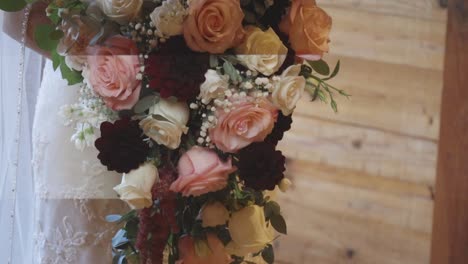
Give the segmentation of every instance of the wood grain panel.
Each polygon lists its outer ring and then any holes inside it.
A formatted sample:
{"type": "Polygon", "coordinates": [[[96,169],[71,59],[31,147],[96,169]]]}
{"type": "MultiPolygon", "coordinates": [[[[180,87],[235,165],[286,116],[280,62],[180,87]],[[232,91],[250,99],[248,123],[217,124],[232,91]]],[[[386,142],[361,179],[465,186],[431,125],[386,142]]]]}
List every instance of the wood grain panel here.
{"type": "Polygon", "coordinates": [[[435,178],[435,167],[437,148],[436,142],[388,133],[383,131],[353,126],[339,124],[334,122],[311,118],[296,114],[294,118],[293,130],[289,131],[280,146],[288,157],[292,159],[298,159],[321,164],[360,171],[364,173],[387,178],[396,179],[406,182],[412,182],[432,186],[435,178]]]}
{"type": "MultiPolygon", "coordinates": [[[[327,180],[327,176],[336,177],[335,173],[318,165],[300,161],[293,161],[288,164],[289,173],[293,175],[294,189],[284,195],[280,195],[280,200],[287,217],[289,232],[288,236],[281,237],[278,247],[278,263],[367,263],[371,264],[380,263],[384,264],[389,263],[428,263],[429,242],[431,229],[432,201],[429,194],[419,195],[414,194],[408,189],[406,194],[389,193],[381,190],[367,187],[351,186],[345,183],[327,180]]],[[[347,173],[342,171],[341,177],[359,178],[354,172],[347,173]]]]}
{"type": "Polygon", "coordinates": [[[447,15],[444,9],[440,8],[437,0],[360,0],[317,0],[317,3],[324,8],[331,7],[337,7],[345,9],[363,10],[380,14],[385,15],[403,16],[405,17],[418,18],[424,20],[431,20],[443,22],[447,21],[447,15]]]}
{"type": "Polygon", "coordinates": [[[341,75],[330,83],[345,90],[352,95],[350,100],[337,96],[340,112],[336,115],[327,104],[315,103],[310,103],[307,95],[298,106],[295,113],[312,117],[316,117],[358,125],[381,129],[387,132],[434,140],[438,140],[439,126],[440,98],[442,87],[442,71],[425,69],[410,66],[389,64],[343,56],[328,56],[327,59],[333,67],[338,57],[341,61],[342,65],[341,75]]]}
{"type": "Polygon", "coordinates": [[[423,68],[442,70],[443,66],[443,58],[445,34],[445,23],[438,21],[416,19],[414,18],[394,16],[368,12],[360,10],[329,7],[324,9],[334,18],[334,24],[331,36],[331,53],[335,55],[342,55],[367,59],[396,64],[402,64],[415,66],[423,68]]]}

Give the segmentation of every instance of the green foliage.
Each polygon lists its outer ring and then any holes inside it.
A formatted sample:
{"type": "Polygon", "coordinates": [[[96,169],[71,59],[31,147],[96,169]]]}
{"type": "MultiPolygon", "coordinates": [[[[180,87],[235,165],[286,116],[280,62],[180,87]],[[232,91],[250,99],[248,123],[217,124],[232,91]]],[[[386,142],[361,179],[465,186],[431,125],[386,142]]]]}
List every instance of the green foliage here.
{"type": "Polygon", "coordinates": [[[51,50],[51,57],[53,65],[54,71],[58,68],[60,68],[63,79],[67,80],[68,84],[68,85],[72,85],[80,83],[83,81],[83,77],[80,72],[71,69],[66,65],[65,61],[65,57],[59,55],[55,50],[51,50]]]}
{"type": "Polygon", "coordinates": [[[272,246],[272,245],[269,244],[261,253],[261,255],[265,262],[267,262],[269,264],[273,264],[275,260],[274,250],[272,246]]]}
{"type": "Polygon", "coordinates": [[[135,244],[138,228],[139,221],[137,213],[135,210],[133,210],[124,215],[109,215],[105,218],[108,222],[117,223],[124,226],[116,233],[112,239],[113,257],[113,264],[135,263],[139,263],[139,254],[135,248],[135,244]]]}
{"type": "Polygon", "coordinates": [[[40,25],[37,25],[35,29],[34,37],[36,44],[37,42],[38,47],[46,51],[53,51],[57,46],[59,42],[60,37],[56,38],[57,34],[54,26],[49,24],[44,24],[40,25]]]}
{"type": "Polygon", "coordinates": [[[351,96],[345,92],[346,91],[337,88],[328,83],[327,81],[332,79],[337,76],[340,70],[340,62],[339,60],[330,75],[330,68],[326,62],[322,60],[317,61],[307,61],[307,64],[302,65],[301,75],[305,78],[307,82],[306,89],[310,93],[312,97],[312,101],[318,99],[323,102],[328,103],[328,100],[330,100],[330,105],[334,112],[338,112],[338,105],[334,97],[335,94],[337,93],[348,98],[351,96]],[[317,75],[327,76],[323,78],[317,75]],[[319,75],[313,74],[315,73],[319,75]]]}
{"type": "Polygon", "coordinates": [[[7,12],[14,12],[19,11],[25,8],[28,3],[33,3],[37,1],[35,0],[1,0],[0,3],[0,9],[7,12]]]}
{"type": "Polygon", "coordinates": [[[280,214],[273,214],[270,218],[270,222],[275,230],[278,231],[278,232],[286,235],[287,233],[287,227],[286,222],[282,215],[280,214]]]}

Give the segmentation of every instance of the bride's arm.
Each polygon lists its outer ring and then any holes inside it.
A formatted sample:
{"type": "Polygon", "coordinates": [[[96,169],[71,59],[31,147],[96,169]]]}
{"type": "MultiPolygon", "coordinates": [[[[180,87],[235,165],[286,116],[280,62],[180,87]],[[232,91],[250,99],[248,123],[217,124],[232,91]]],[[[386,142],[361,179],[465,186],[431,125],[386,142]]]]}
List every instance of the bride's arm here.
{"type": "MultiPolygon", "coordinates": [[[[30,48],[45,56],[49,57],[49,54],[43,50],[38,47],[34,40],[34,36],[35,28],[37,25],[50,23],[50,20],[47,18],[45,10],[47,6],[46,2],[39,1],[33,5],[31,10],[26,37],[26,45],[30,48]]],[[[4,20],[3,31],[17,41],[21,41],[22,34],[22,30],[21,26],[24,18],[24,11],[8,13],[7,11],[4,15],[4,20]]]]}

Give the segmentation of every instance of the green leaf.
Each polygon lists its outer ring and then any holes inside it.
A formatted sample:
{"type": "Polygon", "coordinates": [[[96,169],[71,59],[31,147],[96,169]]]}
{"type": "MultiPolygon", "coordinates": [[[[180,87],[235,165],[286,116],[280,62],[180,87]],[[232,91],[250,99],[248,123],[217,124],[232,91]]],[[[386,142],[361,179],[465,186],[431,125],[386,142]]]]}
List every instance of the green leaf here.
{"type": "Polygon", "coordinates": [[[275,260],[274,250],[273,249],[272,245],[268,245],[261,253],[263,260],[269,264],[273,264],[275,260]]]}
{"type": "Polygon", "coordinates": [[[64,35],[63,31],[60,30],[56,30],[54,31],[49,34],[49,38],[52,40],[60,40],[64,35]]]}
{"type": "Polygon", "coordinates": [[[25,8],[27,4],[28,3],[24,0],[1,0],[0,3],[0,9],[5,11],[8,12],[14,12],[19,11],[25,8]]]}
{"type": "Polygon", "coordinates": [[[269,201],[271,202],[266,203],[264,207],[265,217],[268,218],[273,217],[271,216],[276,215],[280,214],[280,207],[278,203],[273,201],[269,201]]]}
{"type": "Polygon", "coordinates": [[[51,59],[53,64],[53,68],[55,71],[59,67],[61,63],[64,63],[64,58],[57,53],[56,50],[53,50],[51,53],[51,59]]]}
{"type": "Polygon", "coordinates": [[[336,101],[332,98],[331,99],[331,106],[335,113],[339,112],[338,111],[338,109],[336,101]]]}
{"type": "Polygon", "coordinates": [[[282,215],[278,214],[274,214],[276,215],[272,215],[270,219],[270,222],[276,231],[278,231],[278,232],[286,235],[287,233],[287,228],[286,223],[282,215]]]}
{"type": "Polygon", "coordinates": [[[340,69],[340,61],[338,61],[332,73],[329,77],[328,77],[323,80],[329,80],[333,78],[339,73],[340,69]]]}
{"type": "Polygon", "coordinates": [[[60,70],[62,73],[62,78],[63,78],[68,81],[68,85],[72,85],[83,82],[83,77],[80,72],[78,72],[69,68],[68,69],[67,63],[66,65],[64,61],[60,64],[60,70]]]}
{"type": "Polygon", "coordinates": [[[34,37],[38,47],[46,51],[51,51],[57,48],[58,42],[58,39],[53,39],[49,36],[53,33],[52,32],[56,31],[54,27],[51,25],[47,24],[44,24],[36,26],[34,37]]]}
{"type": "Polygon", "coordinates": [[[316,61],[306,61],[309,63],[313,70],[314,70],[319,74],[326,76],[328,76],[330,73],[330,69],[327,63],[323,60],[320,60],[316,61]]]}

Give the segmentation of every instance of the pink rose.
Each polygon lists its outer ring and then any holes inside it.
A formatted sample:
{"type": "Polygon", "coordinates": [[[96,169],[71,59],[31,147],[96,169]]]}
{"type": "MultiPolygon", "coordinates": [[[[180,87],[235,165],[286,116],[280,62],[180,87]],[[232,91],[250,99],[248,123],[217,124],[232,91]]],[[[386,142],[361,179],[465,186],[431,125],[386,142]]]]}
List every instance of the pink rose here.
{"type": "Polygon", "coordinates": [[[177,180],[170,185],[170,190],[181,193],[185,196],[198,196],[210,192],[221,190],[227,185],[228,175],[236,170],[232,165],[231,158],[226,162],[221,161],[217,154],[213,151],[208,149],[196,146],[187,151],[180,159],[178,163],[178,172],[179,176],[177,180]]]}
{"type": "Polygon", "coordinates": [[[207,235],[207,241],[201,241],[195,242],[191,236],[185,236],[180,238],[178,246],[179,248],[180,257],[176,264],[229,264],[232,260],[230,256],[226,251],[223,244],[216,235],[211,233],[207,235]],[[205,243],[205,246],[200,246],[196,247],[202,252],[196,252],[195,247],[195,243],[205,243]],[[200,255],[198,257],[197,253],[200,255]]]}
{"type": "Polygon", "coordinates": [[[216,127],[210,129],[209,134],[210,138],[217,148],[225,152],[234,153],[254,142],[260,142],[265,140],[265,139],[272,131],[278,115],[278,111],[267,99],[263,98],[256,101],[251,98],[247,98],[246,100],[234,103],[235,108],[227,114],[223,109],[217,111],[217,115],[218,121],[216,127]]]}
{"type": "Polygon", "coordinates": [[[86,80],[96,93],[102,97],[107,106],[115,110],[131,109],[139,99],[141,87],[141,81],[136,78],[139,71],[140,65],[138,57],[138,49],[136,45],[133,41],[122,36],[117,35],[107,40],[103,46],[90,47],[90,54],[92,55],[87,57],[88,67],[84,69],[83,74],[86,80]]]}
{"type": "Polygon", "coordinates": [[[189,13],[184,24],[184,36],[187,44],[192,50],[200,52],[218,53],[222,53],[227,49],[234,47],[242,40],[244,33],[242,25],[244,14],[240,5],[240,0],[193,0],[190,2],[189,13]]]}

